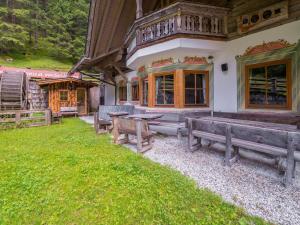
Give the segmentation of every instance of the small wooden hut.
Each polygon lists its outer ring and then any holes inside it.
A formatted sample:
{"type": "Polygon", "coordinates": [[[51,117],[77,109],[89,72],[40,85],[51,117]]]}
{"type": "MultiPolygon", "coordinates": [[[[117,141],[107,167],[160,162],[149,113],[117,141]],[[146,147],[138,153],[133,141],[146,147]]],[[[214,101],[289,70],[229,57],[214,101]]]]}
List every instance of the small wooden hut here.
{"type": "Polygon", "coordinates": [[[76,110],[79,115],[85,115],[89,113],[89,103],[88,105],[89,92],[88,90],[96,85],[94,83],[71,77],[61,79],[51,79],[39,80],[38,83],[42,88],[47,89],[48,95],[48,101],[49,107],[53,113],[58,113],[63,111],[62,108],[71,108],[76,110]]]}

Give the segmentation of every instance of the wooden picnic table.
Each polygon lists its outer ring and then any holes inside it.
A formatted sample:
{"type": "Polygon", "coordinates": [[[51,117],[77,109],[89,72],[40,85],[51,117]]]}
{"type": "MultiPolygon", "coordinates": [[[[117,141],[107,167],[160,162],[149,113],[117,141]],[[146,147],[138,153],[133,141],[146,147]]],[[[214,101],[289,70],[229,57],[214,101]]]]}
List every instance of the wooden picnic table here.
{"type": "Polygon", "coordinates": [[[158,119],[162,117],[164,115],[160,114],[134,114],[126,117],[136,119],[148,120],[146,121],[158,119]]]}
{"type": "Polygon", "coordinates": [[[125,112],[120,111],[122,112],[111,112],[107,113],[112,119],[112,126],[113,124],[112,134],[114,138],[114,143],[118,143],[119,131],[118,132],[119,122],[119,117],[124,116],[126,116],[130,113],[123,111],[125,112]]]}
{"type": "Polygon", "coordinates": [[[113,117],[117,117],[124,116],[128,115],[130,113],[123,111],[125,112],[111,112],[107,113],[109,116],[113,118],[113,117]]]}

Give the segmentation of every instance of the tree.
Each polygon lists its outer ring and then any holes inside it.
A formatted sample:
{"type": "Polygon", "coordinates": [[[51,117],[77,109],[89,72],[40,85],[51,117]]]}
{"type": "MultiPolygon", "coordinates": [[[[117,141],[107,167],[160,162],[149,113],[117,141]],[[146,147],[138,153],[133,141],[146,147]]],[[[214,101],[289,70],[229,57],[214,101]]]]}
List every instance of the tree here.
{"type": "Polygon", "coordinates": [[[83,53],[84,49],[87,26],[89,4],[89,0],[7,0],[0,2],[0,19],[2,30],[0,38],[0,44],[2,52],[14,51],[17,52],[23,52],[25,48],[27,52],[34,53],[38,51],[41,52],[47,52],[47,54],[64,59],[78,60],[83,53]]]}

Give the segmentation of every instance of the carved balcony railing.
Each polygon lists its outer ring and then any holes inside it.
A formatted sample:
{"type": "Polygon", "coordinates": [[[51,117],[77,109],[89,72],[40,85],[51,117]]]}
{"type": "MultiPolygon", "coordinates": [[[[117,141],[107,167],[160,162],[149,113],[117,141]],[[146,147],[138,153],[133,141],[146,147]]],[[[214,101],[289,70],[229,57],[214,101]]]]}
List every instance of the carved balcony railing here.
{"type": "Polygon", "coordinates": [[[212,37],[220,37],[218,38],[226,37],[227,33],[227,16],[229,9],[225,8],[202,5],[194,3],[178,2],[168,7],[148,15],[135,21],[128,33],[126,41],[129,45],[129,53],[137,47],[166,37],[178,34],[197,35],[209,38],[212,37]]]}

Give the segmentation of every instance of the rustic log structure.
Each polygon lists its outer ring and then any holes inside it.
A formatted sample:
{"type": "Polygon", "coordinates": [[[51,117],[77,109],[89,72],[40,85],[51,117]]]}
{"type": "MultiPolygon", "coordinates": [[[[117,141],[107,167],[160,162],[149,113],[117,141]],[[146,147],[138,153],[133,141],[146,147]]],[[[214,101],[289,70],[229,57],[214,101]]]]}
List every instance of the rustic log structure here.
{"type": "Polygon", "coordinates": [[[48,92],[46,88],[41,88],[36,81],[37,80],[30,79],[29,81],[28,100],[30,110],[36,110],[47,109],[48,107],[48,92]]]}
{"type": "Polygon", "coordinates": [[[39,80],[38,83],[42,88],[47,88],[48,92],[48,97],[49,107],[53,113],[61,113],[66,115],[69,114],[75,115],[79,114],[80,115],[85,115],[89,113],[88,104],[88,89],[96,85],[96,84],[89,82],[73,78],[68,78],[64,79],[57,79],[39,80]]]}

